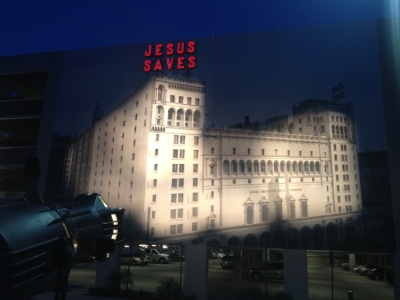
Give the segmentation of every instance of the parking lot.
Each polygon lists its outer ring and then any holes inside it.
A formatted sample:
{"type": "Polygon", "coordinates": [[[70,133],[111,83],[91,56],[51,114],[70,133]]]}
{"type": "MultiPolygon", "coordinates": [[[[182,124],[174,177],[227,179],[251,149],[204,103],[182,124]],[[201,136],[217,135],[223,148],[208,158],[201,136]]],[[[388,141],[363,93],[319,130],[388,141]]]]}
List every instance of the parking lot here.
{"type": "MultiPolygon", "coordinates": [[[[266,286],[265,280],[255,281],[248,278],[245,273],[240,277],[240,272],[222,269],[219,264],[219,259],[208,260],[209,265],[208,280],[208,291],[209,299],[232,299],[244,293],[244,290],[249,287],[257,287],[264,293],[267,285],[268,294],[272,295],[279,291],[283,291],[284,287],[284,280],[274,279],[268,280],[266,286]]],[[[354,299],[382,299],[389,300],[394,299],[393,287],[383,280],[373,280],[353,272],[341,269],[339,265],[334,267],[334,300],[348,300],[347,294],[349,289],[353,290],[354,299]]],[[[185,263],[176,262],[172,262],[167,264],[150,263],[144,266],[131,266],[130,270],[133,277],[133,290],[139,290],[141,289],[147,292],[154,292],[160,281],[165,277],[171,276],[184,284],[184,275],[185,263]]],[[[326,300],[331,299],[331,269],[326,263],[309,263],[308,272],[309,300],[326,300]]],[[[80,286],[87,289],[95,285],[95,265],[82,265],[74,267],[71,273],[70,280],[70,286],[80,286]]],[[[128,266],[123,264],[120,270],[125,270],[128,266]]]]}

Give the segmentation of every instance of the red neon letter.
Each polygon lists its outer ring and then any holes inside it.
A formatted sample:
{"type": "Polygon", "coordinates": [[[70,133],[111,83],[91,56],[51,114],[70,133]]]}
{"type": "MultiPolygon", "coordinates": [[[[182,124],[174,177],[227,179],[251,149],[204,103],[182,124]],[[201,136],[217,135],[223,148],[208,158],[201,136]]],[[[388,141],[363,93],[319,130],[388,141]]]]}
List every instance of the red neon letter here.
{"type": "Polygon", "coordinates": [[[157,44],[155,50],[155,55],[157,56],[161,56],[162,54],[162,44],[157,44]]]}
{"type": "Polygon", "coordinates": [[[195,42],[193,41],[189,41],[188,44],[188,53],[193,53],[195,50],[195,42]]]}
{"type": "Polygon", "coordinates": [[[185,57],[179,57],[177,63],[177,69],[184,69],[183,60],[184,62],[185,57]]]}
{"type": "Polygon", "coordinates": [[[173,45],[174,44],[171,43],[167,44],[166,49],[167,47],[166,54],[168,55],[172,55],[173,53],[173,45]]]}
{"type": "Polygon", "coordinates": [[[174,59],[175,58],[168,58],[166,59],[168,70],[171,70],[172,68],[173,63],[174,59]]]}
{"type": "Polygon", "coordinates": [[[146,72],[150,71],[151,68],[150,64],[151,66],[151,61],[149,60],[145,60],[144,63],[144,71],[146,72]]]}
{"type": "Polygon", "coordinates": [[[194,56],[190,56],[188,59],[188,68],[190,68],[190,69],[195,67],[195,58],[194,56]]]}
{"type": "Polygon", "coordinates": [[[150,56],[151,54],[151,48],[152,48],[150,44],[148,47],[148,50],[144,52],[145,57],[146,56],[150,56]]]}
{"type": "Polygon", "coordinates": [[[182,54],[184,51],[184,42],[180,43],[177,43],[177,54],[182,54]]]}
{"type": "Polygon", "coordinates": [[[162,65],[159,59],[158,58],[155,64],[154,69],[155,70],[162,70],[162,65]]]}

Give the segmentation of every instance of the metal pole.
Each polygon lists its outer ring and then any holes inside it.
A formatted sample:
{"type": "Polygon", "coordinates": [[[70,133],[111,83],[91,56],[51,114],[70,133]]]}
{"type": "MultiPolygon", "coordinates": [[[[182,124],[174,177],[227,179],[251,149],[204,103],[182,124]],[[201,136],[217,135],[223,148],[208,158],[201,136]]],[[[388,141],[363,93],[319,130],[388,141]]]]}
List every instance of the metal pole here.
{"type": "Polygon", "coordinates": [[[353,300],[353,290],[352,289],[348,289],[348,300],[353,300]]]}

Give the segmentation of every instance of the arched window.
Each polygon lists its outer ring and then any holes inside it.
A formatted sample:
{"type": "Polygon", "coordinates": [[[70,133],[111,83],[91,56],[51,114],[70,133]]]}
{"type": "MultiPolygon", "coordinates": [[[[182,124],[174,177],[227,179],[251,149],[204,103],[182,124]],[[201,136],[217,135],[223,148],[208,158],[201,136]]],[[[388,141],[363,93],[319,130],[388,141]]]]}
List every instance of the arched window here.
{"type": "Polygon", "coordinates": [[[299,162],[298,166],[299,170],[299,172],[303,172],[303,162],[299,162]]]}
{"type": "Polygon", "coordinates": [[[261,210],[261,222],[268,222],[268,208],[267,204],[263,204],[261,210]]]}
{"type": "Polygon", "coordinates": [[[314,162],[310,162],[310,171],[313,172],[315,171],[314,164],[314,162]]]}
{"type": "Polygon", "coordinates": [[[161,101],[164,100],[164,86],[160,85],[157,90],[157,100],[161,101]]]}
{"type": "Polygon", "coordinates": [[[177,119],[176,123],[176,126],[183,126],[184,113],[183,109],[179,109],[177,112],[177,116],[176,121],[177,119]]]}
{"type": "Polygon", "coordinates": [[[254,222],[254,210],[252,205],[248,205],[246,209],[246,224],[253,224],[254,222]]]}
{"type": "Polygon", "coordinates": [[[240,161],[239,163],[240,173],[244,173],[245,171],[245,165],[244,161],[240,161]]]}
{"type": "Polygon", "coordinates": [[[287,172],[291,172],[291,163],[288,161],[286,164],[286,168],[287,172]]]}
{"type": "Polygon", "coordinates": [[[195,111],[194,115],[193,116],[193,127],[197,127],[197,128],[202,126],[201,121],[201,115],[199,111],[195,111]]]}
{"type": "Polygon", "coordinates": [[[225,175],[229,175],[230,168],[230,164],[228,160],[225,160],[223,164],[223,174],[225,175]]]}
{"type": "Polygon", "coordinates": [[[175,110],[172,108],[171,107],[168,111],[168,125],[170,125],[170,126],[174,124],[175,126],[174,122],[175,118],[175,110]]]}
{"type": "Polygon", "coordinates": [[[301,204],[301,211],[302,217],[308,217],[308,213],[307,202],[306,200],[304,201],[302,201],[301,204]]]}
{"type": "Polygon", "coordinates": [[[309,172],[309,163],[306,161],[304,164],[304,170],[305,172],[309,172]]]}
{"type": "Polygon", "coordinates": [[[247,161],[246,165],[247,163],[247,173],[251,173],[252,171],[252,165],[251,161],[247,161]]]}
{"type": "Polygon", "coordinates": [[[297,161],[293,162],[293,172],[297,172],[297,162],[295,162],[297,161]]]}
{"type": "Polygon", "coordinates": [[[273,172],[273,166],[272,161],[268,161],[267,164],[267,172],[268,174],[272,174],[273,172]]]}
{"type": "Polygon", "coordinates": [[[320,172],[320,163],[318,162],[315,163],[315,168],[316,172],[320,172]]]}
{"type": "Polygon", "coordinates": [[[277,221],[281,221],[282,219],[282,201],[277,201],[276,203],[275,201],[276,209],[276,219],[277,221]]]}
{"type": "Polygon", "coordinates": [[[192,127],[192,112],[193,111],[189,110],[187,112],[186,110],[185,117],[185,127],[192,127]]]}
{"type": "Polygon", "coordinates": [[[254,164],[254,173],[259,173],[259,165],[258,161],[256,161],[252,164],[254,164]]]}
{"type": "Polygon", "coordinates": [[[265,161],[262,161],[261,164],[261,172],[265,174],[266,170],[266,168],[265,161]]]}
{"type": "Polygon", "coordinates": [[[164,125],[164,107],[162,106],[157,106],[157,110],[156,123],[158,125],[164,125]]]}
{"type": "Polygon", "coordinates": [[[237,163],[234,159],[234,162],[233,160],[231,164],[232,166],[232,173],[237,174],[238,170],[237,163]]]}
{"type": "Polygon", "coordinates": [[[285,170],[285,165],[284,161],[281,161],[280,166],[280,172],[284,172],[285,170]]]}
{"type": "Polygon", "coordinates": [[[274,172],[278,172],[279,168],[278,170],[279,167],[279,165],[278,161],[275,161],[274,164],[274,172]]]}
{"type": "Polygon", "coordinates": [[[290,204],[290,217],[291,219],[295,219],[295,203],[292,201],[290,204]]]}

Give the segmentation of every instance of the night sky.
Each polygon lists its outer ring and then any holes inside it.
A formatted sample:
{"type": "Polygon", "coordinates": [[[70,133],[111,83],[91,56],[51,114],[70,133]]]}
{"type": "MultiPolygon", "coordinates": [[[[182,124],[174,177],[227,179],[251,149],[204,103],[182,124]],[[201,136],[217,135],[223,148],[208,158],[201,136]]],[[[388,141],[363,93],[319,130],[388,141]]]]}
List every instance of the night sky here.
{"type": "Polygon", "coordinates": [[[42,1],[33,7],[22,2],[16,3],[4,3],[0,15],[0,37],[2,41],[0,56],[61,50],[72,50],[65,53],[62,84],[59,98],[57,123],[53,132],[64,136],[77,134],[90,124],[92,112],[97,102],[101,102],[104,112],[108,111],[130,94],[145,77],[143,70],[144,51],[150,43],[196,40],[196,68],[191,73],[191,79],[205,79],[208,118],[207,123],[219,126],[225,126],[244,121],[244,116],[250,116],[250,121],[264,121],[268,117],[289,113],[294,103],[310,98],[331,99],[331,87],[340,82],[344,82],[346,98],[340,101],[351,101],[355,107],[360,151],[385,149],[384,127],[375,26],[375,19],[391,16],[394,1],[312,1],[255,1],[251,6],[243,2],[235,5],[227,1],[209,2],[159,1],[136,3],[129,1],[89,1],[64,4],[42,1]]]}

